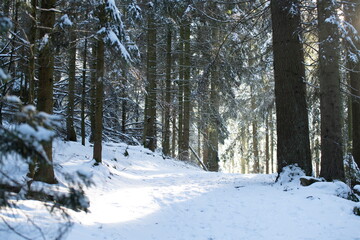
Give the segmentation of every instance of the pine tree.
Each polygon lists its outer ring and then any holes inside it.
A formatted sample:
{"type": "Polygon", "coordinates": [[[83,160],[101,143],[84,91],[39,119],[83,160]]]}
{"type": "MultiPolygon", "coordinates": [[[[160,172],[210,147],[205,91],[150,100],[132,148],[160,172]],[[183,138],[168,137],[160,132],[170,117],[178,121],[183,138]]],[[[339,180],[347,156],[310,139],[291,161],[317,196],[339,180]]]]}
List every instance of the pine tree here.
{"type": "Polygon", "coordinates": [[[276,106],[277,128],[277,150],[278,172],[281,172],[283,167],[293,164],[298,164],[305,172],[308,176],[312,174],[312,168],[310,152],[309,133],[306,97],[304,57],[301,37],[300,0],[295,0],[279,1],[271,0],[271,11],[273,35],[273,43],[274,65],[276,106]]]}
{"type": "MultiPolygon", "coordinates": [[[[54,76],[53,78],[54,70],[54,55],[52,51],[52,39],[51,35],[53,27],[55,23],[55,14],[56,0],[42,0],[40,6],[42,10],[40,14],[40,24],[39,37],[41,41],[41,45],[39,51],[38,64],[39,62],[39,81],[37,103],[37,110],[52,114],[53,110],[53,88],[54,76]]],[[[52,143],[48,142],[43,146],[48,158],[48,161],[40,161],[34,175],[34,180],[41,181],[48,183],[56,183],[52,161],[52,143]]]]}
{"type": "Polygon", "coordinates": [[[317,0],[318,19],[319,41],[319,68],[320,90],[321,131],[321,167],[320,176],[327,180],[340,179],[344,179],[343,153],[342,149],[343,145],[342,141],[341,122],[340,83],[339,56],[340,45],[339,36],[337,10],[337,4],[335,1],[317,0]]]}

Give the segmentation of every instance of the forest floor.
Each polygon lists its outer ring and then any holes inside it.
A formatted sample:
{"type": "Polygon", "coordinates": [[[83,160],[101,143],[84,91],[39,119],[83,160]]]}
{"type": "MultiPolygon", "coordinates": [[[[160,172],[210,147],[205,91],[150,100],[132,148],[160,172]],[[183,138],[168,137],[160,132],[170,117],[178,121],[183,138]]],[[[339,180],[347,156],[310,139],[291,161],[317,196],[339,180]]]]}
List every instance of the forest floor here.
{"type": "MultiPolygon", "coordinates": [[[[249,240],[295,240],[299,239],[336,240],[360,240],[360,217],[353,214],[353,208],[359,204],[336,196],[344,190],[344,185],[337,183],[316,183],[308,187],[301,187],[298,180],[274,184],[276,175],[234,174],[205,172],[199,168],[179,161],[163,158],[160,154],[151,152],[139,146],[128,146],[124,144],[106,143],[103,150],[104,160],[100,166],[94,166],[91,160],[92,148],[82,146],[78,143],[70,143],[57,141],[54,145],[54,158],[56,163],[61,164],[56,168],[69,173],[79,170],[92,173],[92,178],[96,185],[86,190],[90,203],[90,213],[69,211],[74,224],[64,238],[70,240],[236,240],[244,239],[249,240]]],[[[53,239],[56,234],[56,226],[61,224],[47,213],[46,209],[36,201],[25,200],[19,203],[21,214],[0,212],[0,216],[18,232],[31,239],[53,239]],[[23,220],[25,215],[30,216],[33,222],[23,220]]],[[[12,231],[0,220],[0,239],[23,239],[12,231]]]]}

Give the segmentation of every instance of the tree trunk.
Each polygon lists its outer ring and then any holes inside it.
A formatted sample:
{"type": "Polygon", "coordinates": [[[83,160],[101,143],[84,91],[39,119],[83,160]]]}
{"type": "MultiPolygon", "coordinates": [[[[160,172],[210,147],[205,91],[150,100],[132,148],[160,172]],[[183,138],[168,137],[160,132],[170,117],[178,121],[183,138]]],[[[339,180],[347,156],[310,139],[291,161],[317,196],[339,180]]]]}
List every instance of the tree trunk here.
{"type": "Polygon", "coordinates": [[[183,118],[184,109],[183,111],[184,103],[184,96],[183,98],[184,92],[184,41],[184,27],[181,23],[180,29],[179,56],[179,70],[178,91],[178,159],[182,159],[184,149],[183,148],[183,123],[184,117],[183,118]]]}
{"type": "Polygon", "coordinates": [[[122,108],[121,117],[121,130],[124,135],[126,133],[126,129],[127,111],[127,97],[125,85],[125,78],[124,80],[124,84],[122,88],[122,99],[123,97],[122,103],[121,110],[122,108]]]}
{"type": "Polygon", "coordinates": [[[339,33],[337,24],[334,22],[338,19],[336,11],[337,11],[335,1],[318,0],[317,4],[318,16],[319,40],[319,68],[320,90],[321,131],[321,167],[320,176],[329,181],[335,179],[344,180],[343,152],[342,150],[341,115],[340,92],[339,52],[339,33]],[[333,19],[333,21],[329,21],[329,19],[333,19]]]}
{"type": "Polygon", "coordinates": [[[85,140],[86,136],[85,129],[85,107],[86,101],[85,103],[86,97],[86,76],[87,58],[87,44],[88,42],[86,37],[85,39],[83,61],[82,81],[82,86],[81,105],[81,131],[82,145],[85,146],[85,140]]]}
{"type": "MultiPolygon", "coordinates": [[[[54,9],[56,5],[56,0],[41,0],[41,9],[45,9],[40,12],[40,24],[42,27],[39,32],[40,33],[39,37],[44,41],[47,37],[48,39],[46,43],[39,51],[38,64],[39,62],[39,82],[38,93],[37,110],[52,114],[53,110],[53,85],[54,77],[53,79],[54,67],[54,54],[52,50],[51,41],[51,34],[53,26],[55,22],[55,12],[47,9],[54,9]]],[[[34,180],[49,183],[56,183],[52,161],[52,142],[44,143],[43,146],[48,158],[48,162],[39,162],[38,166],[34,175],[34,180]]]]}
{"type": "MultiPolygon", "coordinates": [[[[255,111],[256,107],[255,102],[255,98],[253,94],[253,86],[250,87],[251,97],[251,104],[252,112],[254,113],[252,123],[252,130],[253,148],[253,152],[254,162],[253,169],[253,173],[260,173],[260,163],[259,154],[258,127],[256,112],[255,111]]],[[[252,65],[253,64],[249,65],[252,66],[252,65]]]]}
{"type": "Polygon", "coordinates": [[[104,43],[102,39],[99,39],[97,46],[97,65],[96,69],[97,73],[96,86],[95,105],[94,128],[94,142],[93,155],[93,159],[98,163],[102,162],[102,139],[103,121],[102,123],[103,117],[103,92],[104,70],[104,43]]]}
{"type": "Polygon", "coordinates": [[[37,0],[31,0],[31,5],[29,14],[30,14],[31,27],[28,35],[29,45],[30,45],[29,50],[28,72],[28,79],[29,87],[27,103],[32,104],[34,103],[35,95],[35,60],[36,50],[35,45],[36,41],[37,25],[36,19],[37,19],[36,9],[37,5],[37,0]]]}
{"type": "Polygon", "coordinates": [[[270,132],[270,155],[271,169],[271,173],[274,173],[274,135],[273,118],[273,108],[271,108],[270,113],[269,119],[270,123],[269,122],[270,132]]]}
{"type": "Polygon", "coordinates": [[[156,116],[157,90],[157,82],[156,78],[157,68],[157,51],[156,47],[157,41],[157,27],[155,17],[155,9],[152,9],[152,5],[148,11],[147,48],[147,74],[146,97],[145,113],[144,126],[144,146],[152,151],[155,151],[157,145],[156,116]]]}
{"type": "Polygon", "coordinates": [[[165,96],[165,100],[164,127],[164,135],[162,147],[163,149],[163,153],[166,157],[170,155],[170,122],[171,100],[171,85],[172,57],[172,27],[173,26],[169,25],[167,31],[167,44],[166,65],[165,96]]]}
{"type": "Polygon", "coordinates": [[[91,66],[91,76],[90,87],[90,120],[91,132],[89,140],[92,144],[94,142],[95,128],[95,110],[96,92],[97,72],[96,73],[97,65],[97,42],[94,42],[93,46],[92,47],[92,58],[93,58],[91,66]]]}
{"type": "MultiPolygon", "coordinates": [[[[93,158],[97,164],[102,162],[102,142],[103,120],[103,97],[104,93],[103,89],[104,83],[104,44],[103,39],[99,38],[97,41],[97,46],[96,51],[97,49],[96,74],[96,82],[95,101],[95,105],[94,128],[94,139],[93,158]]],[[[98,15],[100,22],[100,26],[104,26],[106,21],[105,18],[106,18],[105,5],[103,2],[99,7],[99,11],[98,15]]]]}
{"type": "Polygon", "coordinates": [[[182,154],[180,158],[182,160],[188,161],[190,158],[189,154],[190,140],[190,124],[191,102],[191,86],[190,82],[191,64],[191,60],[190,37],[190,22],[186,20],[184,27],[184,53],[183,51],[184,57],[184,86],[184,100],[183,107],[183,136],[182,134],[183,139],[182,143],[183,145],[182,150],[182,154]]]}
{"type": "Polygon", "coordinates": [[[281,172],[283,167],[293,164],[296,164],[304,170],[307,175],[312,175],[312,169],[309,136],[308,117],[306,99],[305,72],[303,50],[300,34],[300,30],[301,25],[299,0],[293,0],[283,1],[271,0],[271,12],[272,18],[273,40],[274,68],[275,84],[276,109],[277,123],[277,150],[278,172],[281,172]]]}
{"type": "Polygon", "coordinates": [[[176,127],[177,126],[176,123],[176,108],[172,108],[172,139],[171,154],[174,159],[176,156],[176,138],[177,134],[176,127]]]}
{"type": "MultiPolygon", "coordinates": [[[[352,137],[352,154],[357,165],[360,166],[360,62],[358,58],[356,61],[349,57],[350,72],[349,73],[352,98],[351,100],[351,106],[349,110],[349,114],[351,113],[352,118],[349,124],[351,132],[350,133],[352,137]]],[[[360,0],[353,0],[349,1],[350,5],[346,6],[346,14],[348,18],[347,20],[351,23],[356,30],[358,35],[360,32],[360,19],[359,15],[360,7],[360,0]]],[[[357,49],[350,49],[348,55],[352,52],[355,52],[360,49],[360,40],[356,39],[359,36],[357,35],[352,38],[356,48],[357,49]]]]}
{"type": "MultiPolygon", "coordinates": [[[[211,88],[210,97],[210,117],[211,115],[208,131],[208,137],[209,141],[208,146],[208,170],[216,172],[219,170],[219,157],[218,153],[219,131],[219,124],[218,120],[219,108],[219,94],[220,74],[218,65],[214,63],[213,69],[211,73],[211,79],[210,90],[211,88]]],[[[218,37],[218,31],[217,30],[214,34],[216,40],[218,37]]]]}
{"type": "Polygon", "coordinates": [[[74,30],[72,30],[70,34],[70,41],[71,43],[69,51],[69,75],[68,80],[69,78],[68,87],[68,97],[67,114],[66,123],[67,135],[66,139],[69,141],[77,141],[77,138],[74,126],[74,108],[75,92],[76,70],[76,44],[77,38],[76,34],[74,30]]]}
{"type": "Polygon", "coordinates": [[[269,174],[269,169],[270,155],[269,150],[270,146],[269,139],[269,114],[272,114],[268,112],[265,117],[265,173],[268,174],[269,174]]]}

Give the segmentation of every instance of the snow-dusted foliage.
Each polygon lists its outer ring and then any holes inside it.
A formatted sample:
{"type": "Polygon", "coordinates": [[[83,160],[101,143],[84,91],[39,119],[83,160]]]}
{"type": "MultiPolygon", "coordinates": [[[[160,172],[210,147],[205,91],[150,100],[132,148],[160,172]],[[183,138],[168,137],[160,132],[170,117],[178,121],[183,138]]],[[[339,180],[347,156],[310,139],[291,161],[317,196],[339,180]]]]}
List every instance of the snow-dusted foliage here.
{"type": "MultiPolygon", "coordinates": [[[[5,17],[4,17],[0,15],[0,36],[5,32],[9,30],[12,26],[12,24],[9,18],[5,17]]],[[[7,80],[9,79],[9,77],[0,67],[0,81],[7,80]]]]}
{"type": "Polygon", "coordinates": [[[299,167],[295,164],[296,165],[291,165],[284,167],[278,177],[277,182],[280,185],[287,185],[292,184],[290,185],[300,186],[300,178],[304,176],[305,176],[305,172],[299,167]]]}
{"type": "Polygon", "coordinates": [[[99,35],[103,37],[105,42],[106,42],[112,47],[113,47],[123,60],[128,63],[132,62],[133,58],[137,58],[139,55],[139,51],[135,44],[131,40],[127,33],[122,17],[123,17],[116,4],[114,0],[106,0],[105,3],[106,4],[105,9],[106,12],[109,17],[109,19],[105,24],[98,32],[99,35]]]}
{"type": "Polygon", "coordinates": [[[352,155],[347,155],[345,159],[344,158],[345,175],[346,181],[349,186],[352,186],[360,183],[360,170],[355,161],[352,155]]]}
{"type": "MultiPolygon", "coordinates": [[[[57,177],[60,183],[52,185],[34,181],[29,173],[34,166],[36,168],[38,163],[54,164],[49,159],[43,147],[44,143],[52,142],[55,136],[54,128],[58,126],[59,117],[42,112],[38,112],[33,105],[29,105],[23,106],[21,100],[15,96],[7,96],[2,98],[3,104],[9,105],[8,111],[18,123],[13,123],[0,126],[0,207],[3,212],[7,212],[7,216],[18,215],[20,221],[26,220],[33,223],[33,231],[37,234],[41,233],[44,227],[38,227],[36,221],[33,217],[26,214],[26,210],[21,209],[20,205],[25,201],[40,200],[48,209],[53,218],[59,217],[59,227],[53,226],[52,229],[55,230],[54,239],[60,239],[71,225],[66,207],[77,211],[82,210],[87,211],[89,207],[89,200],[84,194],[83,186],[90,186],[92,182],[88,175],[81,172],[67,173],[62,173],[61,168],[57,172],[57,177]]],[[[7,223],[7,218],[1,215],[1,220],[6,223],[7,230],[1,229],[1,231],[14,231],[18,236],[22,236],[18,231],[16,224],[7,223]]]]}
{"type": "Polygon", "coordinates": [[[62,16],[59,20],[57,24],[62,28],[73,26],[73,22],[72,22],[67,14],[66,14],[62,16]]]}

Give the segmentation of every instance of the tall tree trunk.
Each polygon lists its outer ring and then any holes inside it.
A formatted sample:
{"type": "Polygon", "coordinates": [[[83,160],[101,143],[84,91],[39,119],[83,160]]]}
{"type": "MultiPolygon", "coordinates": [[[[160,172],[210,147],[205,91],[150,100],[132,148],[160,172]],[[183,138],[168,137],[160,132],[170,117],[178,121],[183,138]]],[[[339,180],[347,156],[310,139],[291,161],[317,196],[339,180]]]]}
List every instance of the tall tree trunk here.
{"type": "Polygon", "coordinates": [[[167,45],[166,50],[167,48],[166,59],[166,66],[165,99],[165,103],[164,124],[164,135],[162,147],[163,149],[163,153],[166,157],[170,155],[170,122],[171,100],[171,86],[172,58],[172,27],[173,26],[169,25],[167,31],[167,45]]]}
{"type": "Polygon", "coordinates": [[[85,146],[85,140],[86,136],[85,129],[85,117],[86,91],[86,76],[87,58],[87,46],[88,42],[87,38],[85,38],[84,49],[83,58],[83,62],[82,81],[82,86],[81,105],[81,131],[82,145],[85,146]]]}
{"type": "Polygon", "coordinates": [[[148,18],[147,41],[147,74],[146,97],[145,113],[144,126],[144,146],[152,151],[155,151],[157,145],[156,116],[157,90],[157,82],[156,78],[157,68],[157,51],[156,47],[157,41],[157,27],[155,17],[155,9],[153,9],[153,6],[149,6],[148,13],[148,18]]]}
{"type": "MultiPolygon", "coordinates": [[[[55,12],[47,9],[54,9],[56,5],[56,0],[41,0],[41,9],[43,9],[40,14],[40,23],[41,27],[39,31],[40,35],[39,36],[43,41],[47,39],[46,44],[39,51],[38,64],[39,62],[39,80],[38,95],[37,108],[39,111],[43,111],[47,113],[52,114],[53,110],[53,85],[54,77],[53,79],[54,67],[54,54],[52,50],[51,42],[51,34],[53,26],[55,22],[55,12]]],[[[56,183],[52,161],[52,142],[44,143],[43,146],[48,158],[48,162],[39,162],[38,166],[34,175],[34,180],[40,181],[48,183],[56,183]]]]}
{"type": "MultiPolygon", "coordinates": [[[[359,54],[356,60],[352,58],[348,57],[350,68],[350,73],[349,71],[350,80],[351,92],[353,96],[351,100],[351,105],[349,109],[349,115],[351,116],[349,124],[349,128],[351,132],[348,134],[352,136],[352,154],[358,166],[360,166],[360,65],[359,54]]],[[[360,18],[359,14],[360,10],[360,0],[350,0],[345,10],[346,11],[347,19],[353,26],[356,30],[358,35],[360,32],[360,18]]],[[[348,55],[353,52],[355,52],[360,49],[360,41],[357,34],[353,38],[356,49],[349,49],[348,55]]]]}
{"type": "Polygon", "coordinates": [[[92,58],[90,82],[90,120],[91,132],[89,140],[91,143],[94,142],[95,128],[95,110],[96,94],[97,71],[96,73],[97,66],[97,51],[98,53],[97,46],[97,42],[94,42],[92,46],[92,58]]]}
{"type": "Polygon", "coordinates": [[[273,117],[273,108],[271,108],[270,113],[269,119],[270,135],[270,155],[271,169],[271,173],[274,173],[274,134],[273,117]]]}
{"type": "Polygon", "coordinates": [[[35,45],[36,41],[37,25],[37,21],[36,23],[37,17],[36,10],[37,4],[37,0],[31,0],[30,13],[29,11],[31,24],[30,30],[28,35],[29,45],[29,51],[28,72],[28,79],[29,87],[27,103],[32,104],[34,103],[35,95],[35,60],[36,50],[35,45]]]}
{"type": "Polygon", "coordinates": [[[76,70],[76,53],[77,49],[76,44],[77,38],[76,33],[73,28],[70,34],[70,41],[71,43],[69,51],[69,62],[68,93],[68,97],[67,114],[66,123],[67,135],[66,139],[69,141],[75,141],[78,139],[77,138],[74,126],[74,108],[75,92],[76,70]]]}
{"type": "Polygon", "coordinates": [[[265,117],[265,173],[268,174],[269,174],[269,169],[270,155],[269,151],[270,147],[269,138],[269,114],[272,114],[268,112],[265,117]]]}
{"type": "Polygon", "coordinates": [[[341,123],[340,85],[339,58],[339,30],[336,22],[337,16],[336,1],[320,0],[317,1],[318,18],[319,40],[319,68],[320,90],[321,131],[321,167],[320,176],[325,178],[327,180],[340,179],[340,180],[344,179],[344,174],[341,123]],[[330,18],[334,21],[329,21],[330,18]]]}
{"type": "MultiPolygon", "coordinates": [[[[254,114],[252,122],[252,128],[253,152],[254,163],[253,168],[253,173],[260,173],[260,164],[259,153],[258,126],[257,118],[255,110],[256,110],[255,99],[254,94],[253,96],[254,89],[253,91],[253,86],[250,87],[251,97],[251,107],[252,111],[254,114]]],[[[253,64],[249,65],[252,66],[252,65],[253,64]]]]}
{"type": "Polygon", "coordinates": [[[97,73],[96,86],[95,105],[94,128],[94,142],[93,155],[93,159],[98,163],[102,162],[102,139],[103,121],[102,123],[103,117],[103,92],[104,70],[104,43],[102,39],[99,39],[97,46],[97,65],[96,69],[97,73]]]}
{"type": "MultiPolygon", "coordinates": [[[[103,121],[103,97],[104,93],[103,89],[104,83],[104,43],[102,38],[97,39],[97,49],[96,47],[97,52],[96,71],[96,82],[95,101],[95,105],[94,128],[94,138],[93,159],[98,163],[102,163],[102,143],[103,121]]],[[[104,27],[106,20],[105,3],[102,3],[99,7],[98,15],[100,22],[100,26],[104,27]]]]}
{"type": "Polygon", "coordinates": [[[184,119],[183,115],[184,111],[183,109],[184,105],[184,96],[183,98],[184,92],[184,41],[184,27],[182,23],[181,22],[180,30],[179,51],[179,70],[178,91],[178,159],[182,159],[184,149],[183,148],[183,123],[184,119]]]}
{"type": "Polygon", "coordinates": [[[308,117],[306,99],[305,72],[303,48],[300,35],[301,25],[299,0],[293,0],[283,1],[271,0],[271,9],[273,36],[273,44],[274,64],[275,86],[277,126],[277,150],[278,172],[281,172],[283,167],[293,164],[296,164],[304,170],[307,175],[312,175],[312,169],[309,136],[308,117]]]}
{"type": "Polygon", "coordinates": [[[176,138],[177,134],[176,127],[177,126],[176,119],[176,108],[174,108],[176,107],[172,108],[172,142],[171,151],[171,155],[174,159],[176,156],[176,138]]]}
{"type": "Polygon", "coordinates": [[[184,49],[183,53],[184,55],[183,60],[184,58],[184,80],[183,85],[184,89],[183,118],[183,136],[182,134],[183,139],[182,143],[183,145],[182,150],[182,154],[180,158],[182,160],[186,160],[186,161],[190,159],[189,153],[190,143],[190,124],[191,102],[191,85],[190,81],[191,65],[191,60],[190,37],[190,22],[186,19],[184,27],[184,49]]]}
{"type": "Polygon", "coordinates": [[[249,168],[247,164],[248,162],[247,157],[248,145],[247,136],[247,132],[244,126],[241,130],[241,158],[240,162],[241,168],[241,173],[243,174],[248,173],[247,170],[249,168]]]}
{"type": "Polygon", "coordinates": [[[123,97],[121,109],[121,130],[124,135],[126,133],[126,129],[127,111],[127,95],[125,85],[125,77],[124,79],[124,83],[122,89],[122,99],[123,97]]]}
{"type": "MultiPolygon", "coordinates": [[[[218,64],[214,64],[211,74],[210,93],[210,121],[208,131],[208,170],[216,172],[219,170],[219,156],[218,152],[219,132],[219,124],[218,120],[219,108],[219,94],[220,74],[218,64]]],[[[218,29],[214,34],[216,40],[218,37],[218,29]]]]}

